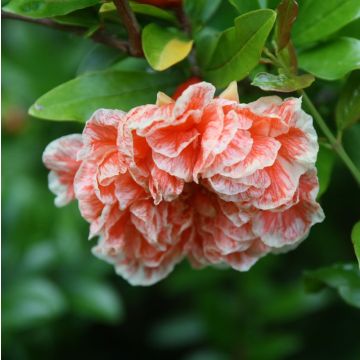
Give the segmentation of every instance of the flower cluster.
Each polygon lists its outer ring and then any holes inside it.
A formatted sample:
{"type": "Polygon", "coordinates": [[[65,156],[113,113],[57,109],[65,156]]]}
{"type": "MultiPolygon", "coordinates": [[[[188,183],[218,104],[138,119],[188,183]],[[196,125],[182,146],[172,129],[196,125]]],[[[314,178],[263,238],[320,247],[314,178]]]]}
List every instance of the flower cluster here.
{"type": "Polygon", "coordinates": [[[82,216],[90,223],[90,237],[99,236],[99,240],[93,251],[95,255],[113,264],[117,272],[134,285],[150,285],[167,276],[178,262],[186,256],[195,267],[219,264],[226,264],[237,270],[246,271],[261,257],[267,253],[287,250],[295,246],[306,237],[312,225],[323,220],[323,212],[316,200],[318,185],[315,164],[318,149],[317,138],[312,122],[312,118],[301,110],[301,99],[290,98],[283,101],[277,97],[265,97],[249,104],[239,104],[236,83],[232,83],[220,96],[214,97],[215,89],[210,83],[202,82],[187,88],[176,101],[162,93],[158,94],[157,104],[138,106],[127,113],[117,110],[98,109],[87,123],[82,134],[65,136],[49,144],[43,155],[43,161],[50,170],[49,187],[57,196],[55,202],[59,207],[77,198],[82,216]]]}

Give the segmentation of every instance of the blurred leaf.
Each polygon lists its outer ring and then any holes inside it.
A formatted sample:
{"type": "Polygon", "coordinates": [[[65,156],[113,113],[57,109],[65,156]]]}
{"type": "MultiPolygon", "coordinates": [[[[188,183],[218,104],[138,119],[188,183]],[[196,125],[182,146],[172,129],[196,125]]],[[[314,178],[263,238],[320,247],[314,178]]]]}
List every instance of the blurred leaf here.
{"type": "Polygon", "coordinates": [[[261,340],[255,340],[255,344],[249,348],[249,359],[253,359],[274,360],[290,358],[295,353],[301,348],[301,344],[299,336],[289,333],[272,333],[265,336],[261,337],[261,340]]]}
{"type": "Polygon", "coordinates": [[[360,0],[329,0],[325,1],[303,0],[300,3],[300,7],[298,17],[293,30],[293,39],[296,45],[302,45],[311,43],[323,39],[332,34],[354,20],[360,17],[360,0]]]}
{"type": "Polygon", "coordinates": [[[291,28],[296,19],[298,12],[298,3],[294,0],[282,0],[277,8],[277,18],[275,34],[276,34],[276,39],[278,50],[281,50],[286,47],[290,40],[291,28]]]}
{"type": "Polygon", "coordinates": [[[317,196],[319,198],[324,194],[328,187],[330,183],[332,171],[335,163],[335,155],[333,151],[321,145],[320,144],[316,165],[318,174],[319,182],[319,192],[317,196]]]}
{"type": "Polygon", "coordinates": [[[11,0],[3,9],[9,12],[31,17],[38,18],[51,17],[55,16],[64,15],[76,10],[92,6],[100,2],[97,0],[11,0]]]}
{"type": "Polygon", "coordinates": [[[344,37],[325,43],[325,44],[299,54],[299,66],[303,69],[322,79],[329,80],[333,80],[340,79],[352,70],[360,68],[360,40],[344,37]]]}
{"type": "Polygon", "coordinates": [[[360,71],[354,71],[349,77],[345,86],[341,91],[339,100],[336,107],[336,118],[337,128],[341,131],[355,123],[360,120],[360,71]]]}
{"type": "Polygon", "coordinates": [[[123,305],[119,294],[111,287],[105,283],[97,280],[84,278],[70,280],[67,285],[70,304],[72,305],[73,309],[76,313],[89,318],[110,322],[116,322],[123,318],[123,305]]]}
{"type": "Polygon", "coordinates": [[[310,271],[306,271],[304,280],[306,289],[309,292],[317,292],[325,287],[329,287],[335,289],[345,302],[353,306],[360,308],[360,272],[358,267],[354,264],[343,264],[339,265],[335,265],[328,267],[310,271]]]}
{"type": "Polygon", "coordinates": [[[275,12],[267,9],[254,11],[240,16],[235,19],[235,26],[224,31],[219,38],[211,59],[204,72],[205,77],[207,78],[217,86],[223,87],[234,80],[240,80],[247,76],[250,71],[257,65],[264,45],[274,23],[276,16],[275,12]]]}
{"type": "Polygon", "coordinates": [[[312,84],[315,79],[312,75],[307,74],[296,76],[289,77],[284,74],[275,75],[268,73],[258,73],[250,85],[256,86],[260,88],[265,91],[291,92],[308,87],[312,84]]]}
{"type": "Polygon", "coordinates": [[[153,74],[142,72],[124,72],[110,69],[110,70],[88,73],[63,84],[53,89],[38,99],[30,109],[29,114],[42,119],[57,120],[72,120],[85,122],[96,109],[105,108],[120,109],[126,111],[135,106],[155,102],[157,92],[161,90],[170,94],[173,87],[180,82],[180,78],[179,73],[173,72],[161,74],[153,74]]]}
{"type": "Polygon", "coordinates": [[[351,236],[354,247],[355,252],[360,268],[360,221],[358,221],[354,226],[352,230],[351,236]]]}
{"type": "Polygon", "coordinates": [[[21,329],[38,326],[62,314],[66,308],[66,303],[62,294],[56,286],[45,278],[37,278],[27,278],[9,288],[4,297],[3,302],[3,326],[8,328],[21,329]]]}
{"type": "Polygon", "coordinates": [[[49,268],[55,264],[57,259],[57,253],[53,243],[50,241],[45,241],[36,243],[32,246],[30,248],[25,254],[24,258],[22,262],[22,266],[26,272],[34,272],[43,271],[49,268]]]}
{"type": "Polygon", "coordinates": [[[142,44],[145,56],[149,63],[155,70],[162,71],[181,61],[187,57],[191,50],[193,42],[194,41],[186,39],[181,33],[172,29],[167,29],[155,24],[149,24],[142,30],[142,44]]]}
{"type": "MultiPolygon", "coordinates": [[[[176,24],[178,21],[174,14],[170,12],[159,7],[154,6],[147,4],[143,4],[132,1],[129,2],[131,8],[133,12],[138,14],[145,15],[172,22],[176,24]]],[[[113,2],[108,2],[101,5],[99,12],[100,14],[111,13],[109,12],[116,13],[117,11],[115,6],[113,2]]]]}
{"type": "Polygon", "coordinates": [[[193,29],[196,29],[198,27],[202,27],[212,16],[220,6],[221,0],[199,0],[195,1],[191,0],[184,0],[183,5],[184,10],[187,16],[190,20],[192,24],[193,29]]]}
{"type": "Polygon", "coordinates": [[[202,321],[195,316],[186,314],[175,318],[170,318],[163,322],[158,324],[151,330],[150,335],[151,333],[150,339],[151,343],[157,346],[164,347],[179,347],[188,346],[202,340],[205,335],[205,331],[202,321]]]}
{"type": "Polygon", "coordinates": [[[217,351],[208,349],[203,349],[205,350],[198,350],[183,358],[183,360],[230,360],[230,357],[217,351]]]}

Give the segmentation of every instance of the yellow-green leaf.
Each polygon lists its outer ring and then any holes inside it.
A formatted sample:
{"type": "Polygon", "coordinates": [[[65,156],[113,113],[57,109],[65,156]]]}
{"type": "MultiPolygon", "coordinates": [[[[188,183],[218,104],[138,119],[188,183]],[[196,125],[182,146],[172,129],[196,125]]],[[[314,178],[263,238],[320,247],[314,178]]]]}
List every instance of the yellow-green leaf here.
{"type": "Polygon", "coordinates": [[[184,35],[173,29],[165,29],[155,24],[149,24],[143,29],[142,36],[142,43],[145,56],[149,63],[155,70],[162,71],[183,60],[191,52],[193,41],[185,38],[184,35]]]}

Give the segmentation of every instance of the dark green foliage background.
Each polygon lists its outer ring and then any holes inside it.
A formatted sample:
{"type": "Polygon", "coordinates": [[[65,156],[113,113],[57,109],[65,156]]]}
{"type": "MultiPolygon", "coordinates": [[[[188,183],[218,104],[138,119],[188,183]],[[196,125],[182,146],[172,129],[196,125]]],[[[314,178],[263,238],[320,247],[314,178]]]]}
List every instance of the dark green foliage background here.
{"type": "MultiPolygon", "coordinates": [[[[267,256],[246,273],[220,269],[193,270],[184,262],[164,281],[150,288],[132,287],[114,273],[112,267],[93,257],[90,252],[93,242],[87,242],[87,225],[79,215],[76,204],[60,209],[53,207],[53,195],[47,190],[47,172],[41,162],[42,151],[49,142],[60,136],[82,130],[82,124],[67,122],[42,122],[26,115],[27,109],[41,95],[85,70],[103,68],[118,60],[116,53],[99,45],[55,31],[17,22],[3,21],[2,175],[2,288],[3,356],[9,360],[82,358],[91,359],[172,359],[195,360],[256,359],[331,359],[354,360],[360,358],[359,324],[360,311],[341,300],[334,291],[327,289],[315,294],[305,293],[303,272],[338,263],[356,262],[350,236],[352,227],[359,217],[359,188],[345,167],[336,159],[329,187],[321,199],[327,220],[313,228],[308,239],[296,250],[285,255],[267,256]]],[[[335,101],[340,95],[344,80],[329,82],[317,80],[308,92],[330,126],[334,127],[335,101]]],[[[344,140],[351,157],[359,164],[360,124],[345,131],[344,140]]],[[[245,80],[240,83],[240,98],[245,102],[265,94],[245,80]]]]}

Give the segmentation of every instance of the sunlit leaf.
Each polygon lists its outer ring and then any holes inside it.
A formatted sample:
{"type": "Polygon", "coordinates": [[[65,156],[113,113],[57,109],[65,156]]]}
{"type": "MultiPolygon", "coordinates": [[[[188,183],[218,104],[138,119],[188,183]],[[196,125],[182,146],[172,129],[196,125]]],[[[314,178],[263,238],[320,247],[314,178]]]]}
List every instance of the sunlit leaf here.
{"type": "Polygon", "coordinates": [[[293,30],[293,38],[296,45],[309,44],[322,39],[332,34],[354,20],[360,17],[360,0],[330,0],[324,1],[302,0],[298,2],[300,6],[298,17],[293,30]]]}
{"type": "Polygon", "coordinates": [[[296,76],[289,77],[284,74],[275,75],[268,73],[258,73],[255,77],[251,84],[260,88],[265,91],[291,92],[308,87],[312,84],[315,79],[312,75],[307,74],[296,76]]]}
{"type": "Polygon", "coordinates": [[[184,35],[173,29],[167,29],[155,24],[149,24],[142,30],[142,43],[145,56],[149,63],[155,70],[162,71],[185,59],[190,52],[194,41],[186,39],[184,35]]]}
{"type": "Polygon", "coordinates": [[[360,68],[360,40],[343,37],[326,43],[306,51],[299,54],[299,67],[322,79],[329,80],[333,80],[340,79],[352,70],[360,68]]]}
{"type": "Polygon", "coordinates": [[[225,86],[233,80],[240,80],[247,76],[252,69],[257,65],[266,40],[275,21],[276,13],[268,9],[250,12],[242,15],[235,19],[235,26],[228,29],[223,32],[217,41],[217,45],[207,66],[204,72],[205,77],[219,87],[225,86]]]}
{"type": "Polygon", "coordinates": [[[305,272],[305,285],[308,292],[316,292],[326,287],[335,289],[345,302],[353,306],[360,308],[360,272],[358,266],[355,264],[344,264],[338,265],[339,264],[315,270],[305,272]]]}
{"type": "Polygon", "coordinates": [[[22,15],[36,18],[40,18],[57,16],[64,15],[76,10],[85,8],[96,4],[100,2],[99,0],[11,0],[3,9],[6,11],[22,15]]]}
{"type": "Polygon", "coordinates": [[[354,226],[352,230],[351,237],[353,243],[356,256],[360,267],[360,221],[358,221],[354,226]]]}
{"type": "Polygon", "coordinates": [[[336,111],[336,121],[338,129],[342,130],[352,125],[360,120],[360,71],[354,71],[349,77],[345,86],[341,91],[339,100],[337,104],[336,111]]]}
{"type": "Polygon", "coordinates": [[[102,108],[120,109],[126,111],[135,106],[148,103],[155,103],[157,91],[162,91],[169,94],[177,84],[181,81],[181,75],[177,72],[172,72],[161,74],[154,74],[143,72],[120,71],[115,69],[110,70],[88,73],[63,84],[53,89],[38,99],[29,111],[30,115],[43,119],[66,121],[71,120],[83,122],[87,120],[92,113],[97,109],[102,108]]]}

